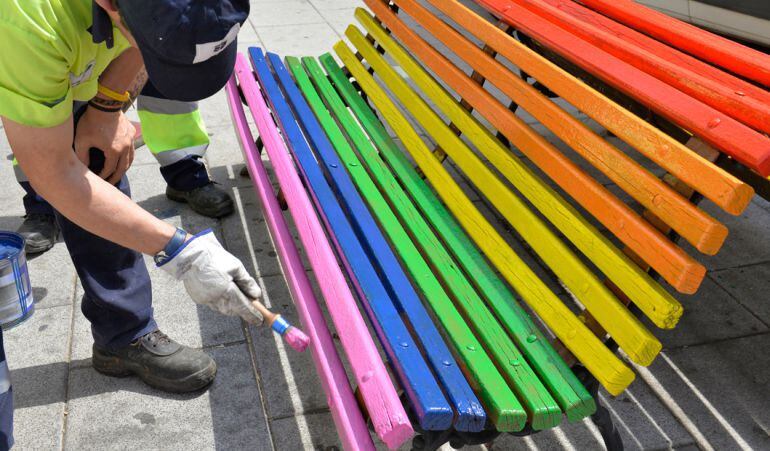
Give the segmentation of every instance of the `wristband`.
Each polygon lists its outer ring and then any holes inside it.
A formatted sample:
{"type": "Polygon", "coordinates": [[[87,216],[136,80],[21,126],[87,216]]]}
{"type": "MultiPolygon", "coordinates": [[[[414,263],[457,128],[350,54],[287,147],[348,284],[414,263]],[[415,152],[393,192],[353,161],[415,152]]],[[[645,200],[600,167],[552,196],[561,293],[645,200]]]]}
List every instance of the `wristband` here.
{"type": "Polygon", "coordinates": [[[98,84],[97,92],[113,100],[125,103],[130,101],[130,95],[128,91],[126,91],[122,94],[112,90],[100,84],[98,84]]]}
{"type": "Polygon", "coordinates": [[[91,107],[103,112],[110,113],[114,113],[122,111],[123,107],[117,107],[111,108],[102,106],[90,100],[88,104],[90,108],[91,107]]]}
{"type": "Polygon", "coordinates": [[[185,242],[187,237],[187,232],[178,227],[175,233],[164,249],[154,256],[155,265],[161,266],[176,255],[176,254],[185,242]]]}

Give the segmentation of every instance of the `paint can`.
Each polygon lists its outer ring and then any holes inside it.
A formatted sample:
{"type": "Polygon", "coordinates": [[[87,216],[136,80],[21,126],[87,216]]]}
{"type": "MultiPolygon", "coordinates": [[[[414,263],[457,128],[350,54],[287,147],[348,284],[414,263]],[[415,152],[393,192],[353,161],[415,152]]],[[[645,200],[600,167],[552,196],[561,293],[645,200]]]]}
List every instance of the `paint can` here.
{"type": "Polygon", "coordinates": [[[12,232],[0,231],[0,327],[5,330],[14,327],[29,318],[34,311],[34,303],[25,252],[24,253],[25,241],[21,235],[12,232]]]}

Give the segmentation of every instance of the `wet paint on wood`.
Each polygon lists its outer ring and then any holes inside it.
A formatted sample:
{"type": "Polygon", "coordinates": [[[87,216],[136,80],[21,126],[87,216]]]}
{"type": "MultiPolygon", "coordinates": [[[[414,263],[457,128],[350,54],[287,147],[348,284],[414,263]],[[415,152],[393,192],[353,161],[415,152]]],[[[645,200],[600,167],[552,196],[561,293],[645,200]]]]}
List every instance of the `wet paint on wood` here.
{"type": "MultiPolygon", "coordinates": [[[[522,69],[559,96],[602,125],[608,130],[731,214],[739,215],[747,208],[754,194],[751,187],[712,163],[693,153],[680,143],[533,51],[456,0],[428,0],[431,4],[476,37],[522,69]]],[[[703,66],[717,73],[734,79],[746,87],[734,89],[750,92],[766,93],[770,105],[770,94],[684,54],[667,56],[678,61],[684,58],[689,58],[703,66]]],[[[637,40],[671,50],[667,46],[636,32],[633,44],[641,45],[637,40]]],[[[598,14],[591,18],[609,28],[614,22],[598,14]]]]}
{"type": "MultiPolygon", "coordinates": [[[[255,190],[260,200],[260,206],[278,255],[282,269],[304,330],[310,338],[311,355],[329,405],[330,412],[344,449],[374,451],[375,447],[367,426],[350,385],[346,371],[338,354],[317,299],[314,294],[294,241],[275,195],[271,182],[263,164],[245,115],[234,76],[226,86],[229,107],[234,125],[255,190]]],[[[239,75],[254,78],[245,61],[240,67],[248,71],[239,75]]]]}
{"type": "MultiPolygon", "coordinates": [[[[366,143],[367,136],[363,135],[354,120],[342,120],[354,142],[360,142],[357,148],[373,179],[388,198],[404,224],[419,224],[422,219],[419,208],[433,227],[436,234],[441,236],[459,264],[472,279],[527,359],[571,421],[577,421],[595,412],[595,403],[585,388],[564,363],[529,316],[519,304],[514,295],[497,275],[446,208],[417,173],[341,70],[332,56],[327,54],[321,57],[321,61],[334,85],[350,107],[376,147],[366,143]],[[414,203],[409,199],[407,193],[412,195],[414,203]],[[392,174],[386,163],[392,167],[392,174]],[[534,335],[536,340],[529,339],[534,335]]],[[[331,89],[321,89],[323,93],[330,92],[326,97],[339,118],[348,114],[346,107],[331,89]]],[[[318,84],[322,85],[324,80],[318,76],[318,84]]]]}
{"type": "MultiPolygon", "coordinates": [[[[340,338],[376,433],[390,447],[395,449],[409,439],[415,433],[365,323],[358,310],[358,306],[339,266],[333,249],[327,238],[322,224],[314,212],[314,207],[295,168],[282,138],[272,120],[271,111],[262,95],[244,58],[238,58],[239,78],[244,95],[258,125],[267,152],[273,165],[282,190],[285,194],[289,210],[294,218],[303,244],[337,330],[341,331],[340,338]]],[[[260,66],[262,72],[261,77],[272,77],[267,67],[261,50],[251,47],[250,54],[253,63],[260,66]]]]}
{"type": "MultiPolygon", "coordinates": [[[[334,49],[382,115],[395,131],[446,204],[478,245],[513,287],[549,327],[569,348],[608,391],[613,394],[621,393],[634,379],[634,373],[598,340],[513,251],[468,199],[420,138],[406,119],[344,43],[338,43],[334,49]]],[[[408,87],[401,87],[393,80],[388,80],[399,90],[395,94],[415,100],[414,105],[408,105],[419,109],[417,117],[427,113],[427,108],[408,95],[408,87]]],[[[380,72],[381,77],[388,73],[380,72]]]]}
{"type": "MultiPolygon", "coordinates": [[[[354,286],[395,372],[421,426],[427,430],[443,430],[451,426],[453,413],[439,386],[402,319],[391,295],[386,288],[371,259],[364,249],[334,192],[328,184],[310,146],[330,146],[323,133],[280,59],[277,55],[268,53],[267,57],[278,80],[271,78],[267,64],[255,62],[260,78],[260,83],[266,93],[296,163],[330,236],[330,241],[336,245],[340,257],[347,269],[354,286]],[[281,92],[280,87],[286,94],[285,98],[281,92]]],[[[365,210],[356,212],[362,218],[365,210]]],[[[377,233],[377,228],[364,233],[377,233]]]]}

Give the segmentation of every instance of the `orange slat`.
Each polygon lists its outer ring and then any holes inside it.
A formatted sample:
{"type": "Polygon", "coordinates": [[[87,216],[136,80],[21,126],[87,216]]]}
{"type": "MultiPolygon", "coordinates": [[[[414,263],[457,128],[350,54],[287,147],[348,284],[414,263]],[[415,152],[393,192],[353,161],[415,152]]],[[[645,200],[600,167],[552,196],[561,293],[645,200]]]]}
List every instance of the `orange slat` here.
{"type": "MultiPolygon", "coordinates": [[[[409,50],[510,140],[532,161],[624,243],[635,251],[679,291],[694,294],[705,276],[705,268],[680,249],[571,161],[458,68],[428,44],[394,15],[380,0],[364,0],[376,15],[409,50]]],[[[417,21],[425,21],[422,25],[434,32],[437,26],[435,16],[411,0],[400,0],[396,3],[417,21]]]]}

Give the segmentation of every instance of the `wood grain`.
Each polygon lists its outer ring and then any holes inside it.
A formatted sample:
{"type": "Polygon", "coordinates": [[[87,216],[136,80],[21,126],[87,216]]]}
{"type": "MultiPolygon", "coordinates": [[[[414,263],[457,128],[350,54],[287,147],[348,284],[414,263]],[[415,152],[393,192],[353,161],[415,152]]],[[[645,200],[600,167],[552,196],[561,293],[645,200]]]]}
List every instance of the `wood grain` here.
{"type": "MultiPolygon", "coordinates": [[[[705,276],[705,268],[689,256],[582,170],[464,73],[440,54],[377,2],[370,2],[370,6],[404,44],[447,84],[499,130],[533,162],[592,214],[625,244],[631,247],[662,274],[665,279],[680,291],[690,293],[695,292],[705,276]]],[[[507,166],[506,160],[492,159],[493,163],[502,168],[507,166]]]]}
{"type": "MultiPolygon", "coordinates": [[[[459,426],[467,430],[469,426],[477,432],[483,428],[486,417],[484,411],[458,367],[396,257],[355,187],[348,172],[355,178],[363,171],[360,163],[350,156],[353,152],[344,135],[316,92],[310,79],[297,58],[287,57],[286,63],[334,149],[317,136],[318,130],[316,126],[306,124],[311,140],[316,143],[314,149],[319,162],[330,176],[331,185],[345,207],[356,234],[371,259],[375,263],[385,285],[394,296],[398,309],[404,313],[414,334],[419,340],[435,374],[442,380],[443,390],[449,394],[458,413],[459,426]]],[[[304,107],[298,106],[294,87],[288,87],[289,97],[305,123],[310,122],[304,107]]],[[[370,203],[371,211],[378,215],[381,209],[388,210],[384,200],[375,206],[370,203]]],[[[451,414],[449,424],[440,427],[437,423],[434,429],[443,430],[452,425],[451,414]]],[[[366,196],[367,192],[362,190],[362,195],[366,196]]],[[[278,70],[279,78],[283,70],[278,70]]],[[[284,86],[291,81],[287,80],[284,86]]]]}
{"type": "MultiPolygon", "coordinates": [[[[251,110],[282,189],[285,194],[288,206],[298,228],[300,238],[307,253],[336,329],[340,332],[340,339],[347,356],[376,433],[390,448],[395,449],[411,437],[414,431],[367,327],[358,310],[357,304],[337,263],[336,257],[319,218],[314,213],[314,207],[294,167],[287,149],[271,118],[271,112],[244,58],[238,58],[238,76],[244,95],[251,110]]],[[[251,47],[250,55],[255,67],[259,66],[259,79],[271,77],[261,50],[251,47]]]]}
{"type": "Polygon", "coordinates": [[[630,0],[581,0],[582,3],[610,17],[702,59],[723,67],[732,72],[770,87],[770,56],[692,25],[688,24],[647,7],[637,4],[630,0]]]}
{"type": "Polygon", "coordinates": [[[554,24],[509,0],[476,0],[479,4],[526,34],[612,86],[620,90],[667,119],[696,135],[764,176],[770,176],[770,139],[736,120],[615,57],[554,24]]]}
{"type": "MultiPolygon", "coordinates": [[[[572,312],[564,305],[514,252],[474,206],[454,182],[451,175],[447,173],[396,106],[368,73],[348,47],[342,42],[335,45],[335,50],[366,93],[400,138],[440,196],[475,242],[528,304],[610,393],[619,394],[634,380],[634,373],[600,342],[572,312]]],[[[392,79],[390,87],[397,87],[399,96],[414,99],[392,79]]],[[[417,118],[428,113],[415,102],[421,114],[416,114],[417,118]]],[[[380,72],[381,77],[388,73],[380,72]]]]}
{"type": "MultiPolygon", "coordinates": [[[[529,316],[519,304],[514,295],[492,268],[439,199],[430,189],[390,137],[378,119],[345,76],[332,56],[327,54],[320,58],[335,86],[370,137],[365,136],[353,120],[345,120],[347,108],[332,89],[320,89],[337,116],[346,127],[371,176],[405,225],[412,225],[414,235],[422,228],[422,214],[431,224],[435,233],[443,238],[446,248],[452,252],[456,261],[471,277],[479,291],[505,327],[540,378],[548,388],[570,421],[576,421],[595,412],[595,402],[582,384],[565,364],[529,316]],[[537,337],[535,341],[527,340],[533,335],[537,337]],[[369,143],[368,137],[376,147],[369,143]]],[[[317,85],[322,86],[326,80],[318,75],[317,85]]]]}
{"type": "Polygon", "coordinates": [[[360,409],[352,391],[345,369],[339,356],[312,288],[295,244],[273,190],[271,182],[262,162],[245,115],[234,76],[226,86],[229,107],[236,132],[256,192],[260,200],[260,206],[278,255],[282,269],[304,330],[310,338],[310,346],[312,358],[328,402],[332,417],[344,449],[374,451],[375,447],[360,409]]]}
{"type": "MultiPolygon", "coordinates": [[[[678,178],[733,215],[739,215],[747,208],[754,193],[751,187],[712,163],[692,152],[680,143],[533,51],[456,0],[427,0],[436,8],[501,55],[508,59],[554,92],[670,173],[678,178]]],[[[711,70],[727,78],[736,80],[734,89],[755,93],[764,91],[684,54],[665,55],[683,64],[690,60],[701,64],[695,67],[701,71],[711,70]]],[[[632,44],[650,46],[657,52],[670,48],[635,31],[629,40],[632,44]]],[[[605,27],[611,27],[615,23],[603,16],[596,14],[589,17],[605,27]]],[[[633,30],[614,30],[617,34],[633,32],[633,30]]]]}

